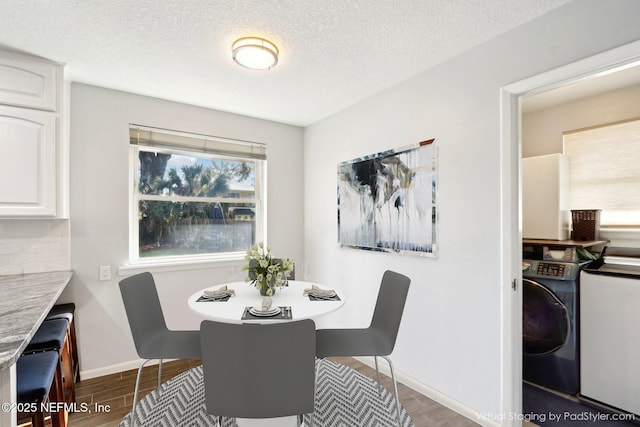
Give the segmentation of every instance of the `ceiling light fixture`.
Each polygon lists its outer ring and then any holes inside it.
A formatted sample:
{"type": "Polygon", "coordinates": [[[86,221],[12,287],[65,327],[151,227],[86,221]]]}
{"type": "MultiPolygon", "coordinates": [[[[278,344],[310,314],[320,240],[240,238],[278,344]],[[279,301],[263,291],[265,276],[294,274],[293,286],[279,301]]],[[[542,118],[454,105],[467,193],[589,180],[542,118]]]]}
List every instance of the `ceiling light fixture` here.
{"type": "Polygon", "coordinates": [[[269,69],[276,65],[278,61],[278,56],[279,52],[277,47],[269,41],[258,37],[244,37],[235,41],[232,46],[233,60],[240,65],[247,68],[256,70],[269,69]]]}

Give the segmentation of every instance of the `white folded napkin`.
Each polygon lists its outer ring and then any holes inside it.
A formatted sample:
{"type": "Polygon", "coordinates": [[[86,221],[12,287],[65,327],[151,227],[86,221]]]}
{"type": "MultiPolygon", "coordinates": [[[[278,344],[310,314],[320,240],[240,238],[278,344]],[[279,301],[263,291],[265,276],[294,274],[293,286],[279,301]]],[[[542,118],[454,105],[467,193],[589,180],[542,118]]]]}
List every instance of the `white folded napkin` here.
{"type": "Polygon", "coordinates": [[[235,296],[235,291],[232,289],[228,289],[227,285],[225,285],[213,290],[204,290],[203,293],[204,297],[212,298],[228,296],[235,296]]]}
{"type": "Polygon", "coordinates": [[[262,311],[266,311],[270,310],[272,303],[272,298],[268,296],[265,296],[262,300],[261,306],[262,310],[262,311]]]}
{"type": "Polygon", "coordinates": [[[312,287],[304,290],[303,295],[304,296],[309,296],[307,295],[322,297],[330,297],[336,295],[335,291],[331,289],[322,289],[315,285],[312,285],[312,287]]]}

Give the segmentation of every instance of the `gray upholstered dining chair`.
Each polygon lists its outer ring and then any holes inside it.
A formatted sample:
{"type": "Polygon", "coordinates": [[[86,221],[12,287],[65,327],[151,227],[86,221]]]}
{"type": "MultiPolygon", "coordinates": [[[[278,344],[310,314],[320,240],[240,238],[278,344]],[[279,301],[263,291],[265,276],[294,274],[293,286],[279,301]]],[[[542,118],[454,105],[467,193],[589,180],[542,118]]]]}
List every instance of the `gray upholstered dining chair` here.
{"type": "Polygon", "coordinates": [[[162,360],[167,358],[176,359],[200,359],[200,332],[196,330],[192,331],[174,331],[167,328],[153,277],[148,271],[120,280],[119,285],[131,331],[138,356],[143,359],[139,366],[136,381],[131,414],[132,426],[135,422],[135,411],[142,370],[145,364],[151,360],[159,359],[158,380],[158,389],[161,383],[162,360]]]}
{"type": "Polygon", "coordinates": [[[314,321],[308,320],[269,324],[230,324],[206,320],[201,323],[201,346],[204,376],[205,400],[207,413],[219,417],[229,417],[234,418],[270,418],[297,415],[298,426],[302,425],[304,413],[310,413],[310,423],[312,427],[315,396],[315,364],[316,342],[314,321]]]}
{"type": "Polygon", "coordinates": [[[380,388],[377,356],[385,359],[389,365],[396,403],[397,419],[400,427],[400,407],[396,382],[392,363],[389,357],[394,348],[410,284],[410,279],[401,274],[387,270],[383,275],[370,327],[362,329],[321,329],[316,331],[316,354],[318,358],[337,356],[374,356],[377,382],[380,388]]]}

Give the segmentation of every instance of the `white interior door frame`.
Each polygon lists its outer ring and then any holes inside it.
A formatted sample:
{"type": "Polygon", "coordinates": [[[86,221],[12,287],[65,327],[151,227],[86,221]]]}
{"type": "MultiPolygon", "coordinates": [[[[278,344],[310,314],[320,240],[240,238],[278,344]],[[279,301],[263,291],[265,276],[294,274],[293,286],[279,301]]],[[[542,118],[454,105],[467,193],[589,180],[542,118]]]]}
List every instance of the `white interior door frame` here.
{"type": "Polygon", "coordinates": [[[522,316],[521,261],[522,222],[521,217],[521,116],[520,104],[522,98],[557,88],[586,79],[597,77],[635,65],[640,65],[640,41],[636,41],[570,64],[520,81],[501,88],[500,98],[501,146],[501,279],[502,357],[501,400],[502,414],[497,415],[496,421],[503,426],[521,426],[522,402],[522,347],[521,320],[522,316]]]}

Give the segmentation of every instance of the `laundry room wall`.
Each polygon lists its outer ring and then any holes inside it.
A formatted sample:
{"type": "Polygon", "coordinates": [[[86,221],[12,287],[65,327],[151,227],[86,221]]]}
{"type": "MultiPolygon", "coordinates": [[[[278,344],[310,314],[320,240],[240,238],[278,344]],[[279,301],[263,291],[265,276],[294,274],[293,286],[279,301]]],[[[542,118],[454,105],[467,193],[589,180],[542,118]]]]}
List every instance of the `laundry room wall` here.
{"type": "Polygon", "coordinates": [[[348,308],[326,317],[320,326],[364,326],[369,320],[383,270],[390,269],[404,273],[413,279],[393,360],[398,371],[414,380],[414,386],[473,418],[475,413],[489,414],[489,425],[513,423],[500,415],[511,409],[504,406],[512,390],[504,387],[503,346],[522,344],[501,341],[503,289],[511,283],[499,283],[503,256],[500,244],[501,224],[501,182],[518,178],[501,175],[500,87],[640,39],[636,16],[640,16],[640,2],[622,0],[610,2],[587,0],[570,3],[532,22],[469,51],[305,129],[305,274],[308,279],[338,286],[346,292],[348,308]],[[337,240],[336,188],[338,162],[429,139],[435,138],[438,154],[438,197],[437,258],[390,254],[340,247],[337,240]]]}
{"type": "Polygon", "coordinates": [[[542,109],[523,114],[522,119],[522,157],[528,157],[563,152],[563,141],[562,136],[564,132],[628,120],[640,118],[640,85],[634,85],[623,88],[542,109]]]}
{"type": "MultiPolygon", "coordinates": [[[[633,85],[627,87],[538,110],[523,114],[522,119],[522,153],[524,157],[536,156],[563,152],[563,133],[569,131],[640,118],[640,85],[633,85]]],[[[624,227],[602,227],[600,231],[600,238],[609,241],[610,246],[640,247],[640,231],[634,228],[624,227]]]]}

